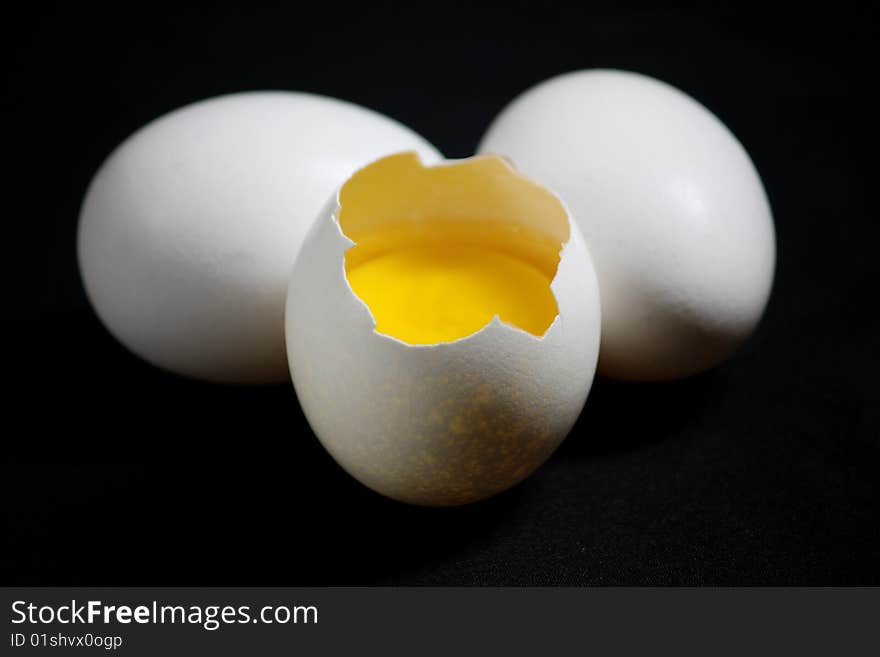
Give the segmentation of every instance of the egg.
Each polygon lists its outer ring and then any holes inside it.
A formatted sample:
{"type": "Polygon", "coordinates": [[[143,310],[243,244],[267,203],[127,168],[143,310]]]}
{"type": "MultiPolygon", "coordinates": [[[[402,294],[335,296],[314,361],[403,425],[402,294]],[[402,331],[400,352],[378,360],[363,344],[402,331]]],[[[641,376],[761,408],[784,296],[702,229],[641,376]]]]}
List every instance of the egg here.
{"type": "Polygon", "coordinates": [[[307,230],[329,195],[355,170],[378,157],[404,149],[414,149],[428,158],[439,159],[438,151],[411,130],[373,111],[331,98],[293,92],[251,92],[223,96],[191,104],[159,118],[134,133],[109,156],[91,181],[81,210],[78,237],[78,261],[86,293],[99,318],[117,339],[148,362],[179,374],[214,382],[253,384],[285,381],[289,377],[284,349],[283,313],[287,286],[296,253],[307,230]]]}
{"type": "Polygon", "coordinates": [[[443,506],[463,504],[486,498],[513,486],[539,467],[563,440],[583,407],[595,373],[600,335],[599,294],[590,255],[564,204],[552,193],[519,174],[502,157],[484,156],[426,166],[413,151],[385,157],[357,171],[333,196],[309,232],[296,259],[287,297],[285,328],[288,359],[296,395],[315,434],[336,461],[363,484],[393,499],[420,505],[443,506]]]}
{"type": "Polygon", "coordinates": [[[635,381],[668,380],[695,374],[721,363],[749,336],[762,316],[770,293],[775,268],[775,237],[771,210],[759,175],[744,148],[718,118],[691,97],[662,82],[639,74],[610,70],[587,70],[561,75],[537,85],[511,102],[493,122],[480,143],[479,152],[507,155],[522,172],[560,195],[579,224],[594,260],[602,298],[602,337],[598,373],[612,378],[635,381]]]}

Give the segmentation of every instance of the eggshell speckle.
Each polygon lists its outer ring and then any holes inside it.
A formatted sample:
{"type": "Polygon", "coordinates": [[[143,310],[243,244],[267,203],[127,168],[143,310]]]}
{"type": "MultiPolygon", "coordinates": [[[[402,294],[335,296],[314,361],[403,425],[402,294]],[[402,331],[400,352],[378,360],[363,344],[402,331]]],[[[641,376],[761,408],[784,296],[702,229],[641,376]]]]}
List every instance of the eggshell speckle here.
{"type": "Polygon", "coordinates": [[[81,211],[78,241],[79,264],[87,294],[100,319],[124,345],[151,363],[180,374],[216,382],[265,383],[288,379],[283,336],[283,307],[292,264],[306,230],[330,194],[351,172],[380,156],[403,149],[415,149],[431,160],[440,157],[433,147],[406,127],[375,112],[339,100],[302,93],[254,92],[219,97],[189,105],[157,119],[135,133],[112,153],[92,180],[81,211]]]}
{"type": "MultiPolygon", "coordinates": [[[[413,346],[376,332],[372,314],[348,284],[343,265],[346,250],[354,245],[338,224],[339,199],[331,199],[307,237],[296,261],[287,300],[286,331],[288,355],[296,394],[314,431],[331,455],[354,477],[380,493],[405,502],[427,505],[457,505],[489,497],[519,482],[545,461],[567,434],[583,406],[594,375],[599,343],[599,299],[591,260],[578,230],[564,215],[568,234],[551,287],[560,313],[541,338],[495,319],[473,335],[453,342],[413,346]]],[[[519,175],[499,158],[491,158],[476,189],[496,188],[519,175]]],[[[435,189],[434,196],[455,195],[456,189],[435,189]]],[[[410,187],[402,183],[396,193],[406,195],[410,187]]],[[[439,165],[458,166],[472,161],[464,160],[439,165]]]]}
{"type": "Polygon", "coordinates": [[[713,114],[687,95],[662,82],[634,73],[593,69],[559,76],[528,90],[501,112],[484,136],[479,151],[508,156],[521,171],[560,194],[580,226],[595,262],[602,298],[602,341],[598,371],[612,378],[641,381],[671,379],[695,374],[721,362],[751,333],[763,313],[771,288],[775,263],[775,238],[771,212],[759,175],[741,144],[713,114]]]}

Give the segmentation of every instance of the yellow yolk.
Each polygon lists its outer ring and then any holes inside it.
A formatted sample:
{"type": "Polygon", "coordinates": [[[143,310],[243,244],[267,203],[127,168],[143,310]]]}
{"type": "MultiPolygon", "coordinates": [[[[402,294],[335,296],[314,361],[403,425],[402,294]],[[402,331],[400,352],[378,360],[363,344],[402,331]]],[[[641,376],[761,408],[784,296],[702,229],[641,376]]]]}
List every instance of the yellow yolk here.
{"type": "Polygon", "coordinates": [[[497,315],[501,320],[538,336],[544,335],[559,311],[547,275],[532,265],[509,255],[480,247],[450,244],[407,248],[385,253],[346,269],[349,282],[353,290],[369,307],[376,322],[376,331],[412,344],[432,344],[457,340],[477,332],[497,315]]]}

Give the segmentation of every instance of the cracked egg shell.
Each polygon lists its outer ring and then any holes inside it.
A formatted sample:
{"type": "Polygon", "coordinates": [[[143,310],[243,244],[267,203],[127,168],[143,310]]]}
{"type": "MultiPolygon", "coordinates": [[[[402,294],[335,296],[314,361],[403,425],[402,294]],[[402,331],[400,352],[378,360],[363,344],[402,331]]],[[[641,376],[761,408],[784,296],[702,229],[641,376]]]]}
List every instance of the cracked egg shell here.
{"type": "Polygon", "coordinates": [[[415,153],[399,153],[371,163],[347,180],[310,229],[296,260],[287,296],[285,327],[288,359],[297,395],[312,429],[335,460],[361,483],[395,500],[430,506],[460,505],[489,497],[518,483],[541,465],[564,439],[583,407],[595,374],[600,334],[599,294],[591,259],[581,235],[559,198],[519,174],[502,157],[482,156],[425,167],[415,153]],[[392,306],[390,317],[381,316],[352,286],[352,270],[402,254],[417,254],[437,248],[444,254],[441,265],[475,277],[471,286],[438,271],[423,272],[418,261],[408,277],[393,269],[381,294],[404,286],[412,305],[392,306]],[[554,301],[552,317],[534,308],[529,298],[506,301],[536,315],[537,324],[524,329],[494,306],[492,297],[474,293],[485,274],[489,291],[514,273],[493,271],[499,253],[543,277],[554,301]],[[458,336],[452,330],[444,340],[418,342],[414,336],[433,321],[442,323],[467,307],[489,318],[478,330],[458,336]],[[486,253],[474,269],[471,253],[486,253]],[[456,287],[442,289],[450,279],[456,287]],[[387,318],[389,329],[378,330],[387,318]]]}
{"type": "Polygon", "coordinates": [[[338,185],[360,167],[384,155],[411,148],[432,159],[440,154],[420,136],[392,119],[352,103],[307,93],[270,91],[231,94],[193,103],[160,117],[131,135],[108,157],[90,183],[80,214],[78,240],[79,266],[87,295],[100,320],[121,343],[150,363],[182,375],[219,383],[256,384],[287,381],[289,375],[284,351],[283,312],[290,272],[298,249],[315,216],[338,185]]]}

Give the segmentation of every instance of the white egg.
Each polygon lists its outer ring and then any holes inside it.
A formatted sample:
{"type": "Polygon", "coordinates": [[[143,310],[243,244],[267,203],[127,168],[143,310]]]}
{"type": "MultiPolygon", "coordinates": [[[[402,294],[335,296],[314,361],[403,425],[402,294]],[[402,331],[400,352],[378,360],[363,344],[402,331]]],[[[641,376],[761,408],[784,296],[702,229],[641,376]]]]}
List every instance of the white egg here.
{"type": "Polygon", "coordinates": [[[287,297],[286,332],[288,359],[297,396],[315,433],[335,460],[362,483],[391,498],[421,505],[457,505],[489,497],[518,483],[548,458],[574,424],[591,386],[598,355],[600,323],[598,290],[590,256],[563,203],[549,191],[521,176],[502,157],[482,156],[425,167],[414,153],[402,153],[379,160],[354,174],[320,214],[297,257],[287,297]]]}
{"type": "Polygon", "coordinates": [[[165,115],[137,131],[110,155],[91,182],[81,211],[78,240],[79,263],[87,295],[103,323],[124,345],[151,363],[180,374],[216,382],[239,383],[279,382],[288,378],[283,335],[284,299],[295,255],[308,228],[330,194],[356,169],[384,154],[412,148],[432,159],[440,156],[431,145],[403,125],[367,109],[334,99],[302,93],[254,92],[219,97],[192,104],[165,115]]]}
{"type": "Polygon", "coordinates": [[[715,116],[693,99],[665,83],[638,74],[607,70],[589,70],[560,75],[525,92],[500,113],[484,136],[479,151],[507,155],[522,172],[561,195],[580,226],[595,262],[602,300],[602,340],[598,372],[617,379],[644,381],[671,379],[695,374],[721,362],[752,332],[763,313],[771,288],[775,263],[775,238],[771,212],[759,175],[740,143],[715,116]]]}

